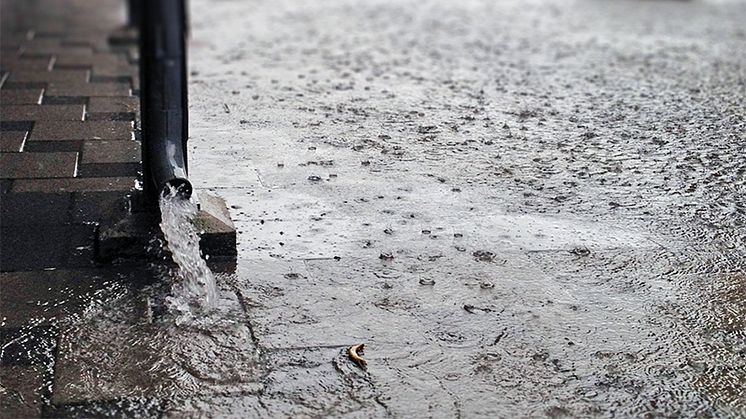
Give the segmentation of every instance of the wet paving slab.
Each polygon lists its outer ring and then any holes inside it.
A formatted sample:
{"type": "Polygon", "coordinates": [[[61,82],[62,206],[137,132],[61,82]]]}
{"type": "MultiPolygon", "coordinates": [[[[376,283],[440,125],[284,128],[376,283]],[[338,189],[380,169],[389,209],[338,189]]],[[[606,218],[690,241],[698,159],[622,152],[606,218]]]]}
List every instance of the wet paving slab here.
{"type": "Polygon", "coordinates": [[[257,352],[250,332],[242,318],[242,310],[236,299],[229,300],[230,293],[223,293],[216,319],[206,316],[198,322],[179,322],[167,315],[163,318],[153,309],[148,294],[144,293],[137,296],[124,295],[116,300],[107,299],[107,306],[91,312],[91,318],[65,334],[60,341],[60,355],[57,360],[53,404],[73,404],[100,400],[105,401],[121,398],[146,398],[156,400],[181,399],[194,394],[205,395],[255,391],[260,386],[256,381],[257,352]]]}
{"type": "MultiPolygon", "coordinates": [[[[676,259],[664,251],[611,251],[579,256],[566,252],[514,253],[508,261],[497,264],[446,258],[428,264],[416,259],[388,262],[353,259],[334,261],[306,261],[305,266],[278,261],[275,274],[268,274],[263,262],[239,262],[238,278],[255,272],[270,282],[254,280],[243,286],[252,297],[251,319],[262,346],[272,348],[307,346],[344,348],[356,342],[366,342],[368,370],[378,390],[387,397],[386,407],[397,416],[421,415],[428,404],[437,414],[475,416],[502,414],[552,415],[554,410],[586,415],[620,414],[633,416],[652,408],[658,412],[709,412],[711,402],[720,402],[725,412],[740,405],[733,379],[743,361],[735,342],[742,341],[742,332],[730,325],[743,313],[738,303],[723,304],[721,313],[736,310],[734,317],[692,325],[692,312],[681,311],[682,299],[692,297],[674,289],[676,259]],[[703,344],[700,339],[714,334],[720,336],[703,344]],[[660,406],[634,405],[652,400],[660,406]]],[[[697,279],[731,286],[732,274],[724,272],[697,279]]],[[[690,282],[693,274],[683,274],[690,282]]],[[[695,295],[703,290],[687,290],[695,295]]]]}

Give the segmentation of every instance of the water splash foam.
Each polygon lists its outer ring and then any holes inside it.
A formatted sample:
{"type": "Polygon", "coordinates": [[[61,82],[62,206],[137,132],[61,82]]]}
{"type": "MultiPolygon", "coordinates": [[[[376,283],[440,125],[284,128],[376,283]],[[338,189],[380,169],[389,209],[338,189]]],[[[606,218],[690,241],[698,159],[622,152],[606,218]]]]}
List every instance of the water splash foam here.
{"type": "Polygon", "coordinates": [[[191,200],[179,196],[176,190],[172,188],[168,193],[163,195],[160,200],[161,220],[160,226],[166,240],[168,249],[171,253],[173,261],[178,265],[178,276],[180,280],[172,288],[172,295],[168,300],[172,307],[183,312],[190,312],[196,309],[214,307],[218,297],[214,276],[202,257],[199,246],[199,237],[193,221],[198,211],[196,203],[191,200]]]}

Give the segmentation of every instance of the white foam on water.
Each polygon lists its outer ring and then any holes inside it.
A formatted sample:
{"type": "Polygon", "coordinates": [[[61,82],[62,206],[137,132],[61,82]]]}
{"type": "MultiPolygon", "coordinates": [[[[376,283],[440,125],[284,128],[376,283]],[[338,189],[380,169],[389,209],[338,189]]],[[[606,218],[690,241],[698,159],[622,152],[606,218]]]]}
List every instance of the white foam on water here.
{"type": "Polygon", "coordinates": [[[179,280],[172,288],[172,296],[167,299],[172,307],[183,312],[201,308],[211,308],[215,306],[218,296],[214,276],[202,256],[199,247],[199,237],[193,220],[198,211],[196,203],[189,199],[184,199],[177,194],[174,188],[168,193],[160,198],[161,222],[160,227],[164,234],[167,244],[167,248],[171,252],[173,261],[178,265],[178,274],[179,280]]]}

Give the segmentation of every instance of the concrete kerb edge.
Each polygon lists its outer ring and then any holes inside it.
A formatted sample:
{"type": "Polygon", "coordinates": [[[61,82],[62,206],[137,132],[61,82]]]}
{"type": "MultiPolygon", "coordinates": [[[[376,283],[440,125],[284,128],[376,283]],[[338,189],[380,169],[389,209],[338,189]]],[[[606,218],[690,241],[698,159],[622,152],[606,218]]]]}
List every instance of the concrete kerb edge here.
{"type": "MultiPolygon", "coordinates": [[[[101,262],[106,262],[118,259],[153,259],[157,252],[148,251],[153,245],[154,239],[163,238],[159,228],[160,218],[158,212],[144,205],[141,193],[135,193],[130,198],[131,210],[123,217],[108,224],[99,226],[96,241],[96,259],[101,262]]],[[[203,255],[212,259],[233,259],[237,258],[236,237],[236,229],[231,219],[225,201],[221,198],[198,191],[194,198],[198,204],[198,213],[193,221],[200,237],[200,249],[203,255]]]]}

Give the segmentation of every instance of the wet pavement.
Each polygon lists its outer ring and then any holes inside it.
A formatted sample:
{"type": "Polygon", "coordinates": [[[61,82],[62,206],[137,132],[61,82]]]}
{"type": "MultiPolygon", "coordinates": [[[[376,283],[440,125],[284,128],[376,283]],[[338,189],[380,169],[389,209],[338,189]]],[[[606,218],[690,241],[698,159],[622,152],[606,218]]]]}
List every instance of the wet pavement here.
{"type": "MultiPolygon", "coordinates": [[[[101,279],[89,277],[88,301],[53,302],[56,365],[32,373],[54,377],[48,415],[96,414],[180,417],[746,417],[746,64],[746,3],[737,1],[477,1],[441,2],[332,0],[327,2],[192,0],[190,60],[190,175],[196,187],[225,198],[239,233],[237,261],[211,261],[221,298],[215,311],[190,319],[167,309],[171,267],[160,262],[141,269],[122,264],[101,279]],[[364,342],[366,370],[349,360],[347,347],[364,342]]],[[[51,272],[64,281],[70,274],[51,272]]]]}
{"type": "MultiPolygon", "coordinates": [[[[289,374],[268,361],[265,383],[281,390],[282,404],[265,406],[273,414],[343,417],[746,417],[746,237],[745,222],[746,116],[746,3],[725,1],[421,2],[396,1],[270,2],[193,1],[191,68],[193,176],[197,183],[226,198],[239,231],[238,272],[230,277],[245,305],[260,354],[288,353],[300,367],[289,374]],[[339,357],[344,347],[364,342],[369,369],[363,373],[339,357]]],[[[259,397],[277,403],[277,393],[269,391],[259,397]]]]}

